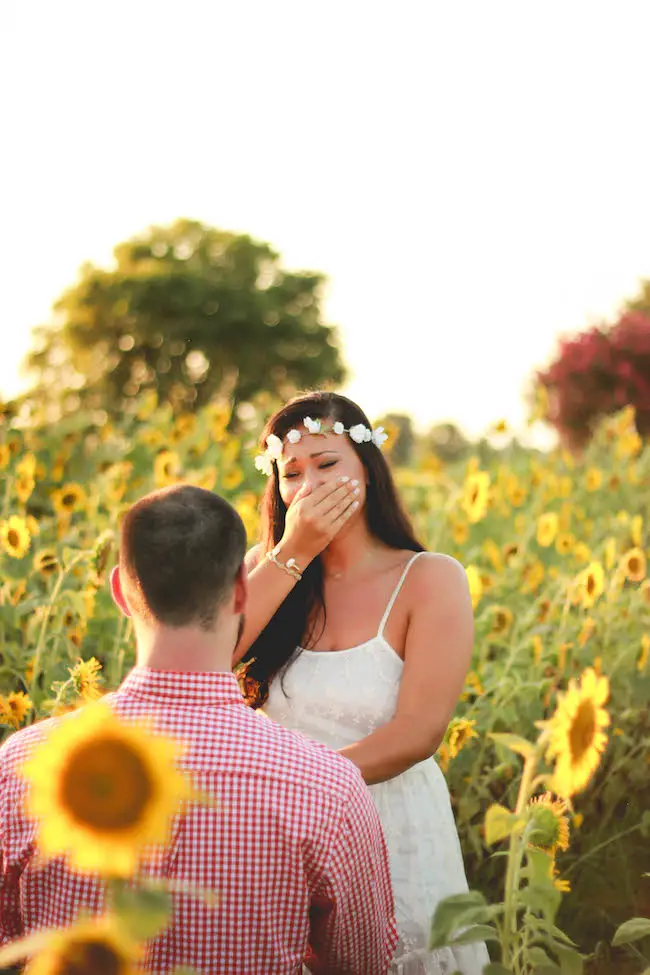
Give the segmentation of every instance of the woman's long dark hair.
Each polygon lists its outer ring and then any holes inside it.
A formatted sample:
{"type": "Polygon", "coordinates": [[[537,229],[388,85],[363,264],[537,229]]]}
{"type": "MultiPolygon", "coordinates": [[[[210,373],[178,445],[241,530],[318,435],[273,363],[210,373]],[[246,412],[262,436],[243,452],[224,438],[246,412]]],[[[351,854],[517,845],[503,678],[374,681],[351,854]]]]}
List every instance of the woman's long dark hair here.
{"type": "MultiPolygon", "coordinates": [[[[325,619],[322,560],[318,556],[307,567],[301,578],[243,657],[242,683],[248,703],[255,708],[262,706],[267,697],[270,682],[303,646],[314,645],[321,634],[315,636],[313,622],[317,618],[325,619]]],[[[368,475],[365,510],[368,527],[374,536],[392,548],[421,552],[425,548],[415,537],[413,529],[399,499],[389,466],[380,449],[370,442],[358,444],[350,440],[368,475]]],[[[369,428],[371,424],[364,413],[354,402],[339,394],[318,391],[295,397],[269,419],[260,437],[261,448],[265,449],[267,436],[274,434],[283,439],[290,429],[301,426],[304,417],[342,422],[347,429],[359,423],[369,428]]],[[[262,503],[261,517],[262,537],[260,553],[262,557],[281,540],[285,527],[286,507],[280,495],[277,465],[274,461],[262,503]]]]}

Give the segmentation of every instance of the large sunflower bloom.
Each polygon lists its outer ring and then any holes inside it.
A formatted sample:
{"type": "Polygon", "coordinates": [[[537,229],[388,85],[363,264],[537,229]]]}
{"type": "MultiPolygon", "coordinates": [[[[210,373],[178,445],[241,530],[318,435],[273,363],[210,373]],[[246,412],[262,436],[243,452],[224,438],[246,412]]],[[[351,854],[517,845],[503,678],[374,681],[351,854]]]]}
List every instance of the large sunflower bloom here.
{"type": "Polygon", "coordinates": [[[114,920],[107,917],[101,919],[84,921],[52,933],[44,947],[26,968],[26,975],[83,975],[91,972],[95,975],[131,975],[136,971],[135,964],[139,951],[135,943],[130,940],[114,920]]]}
{"type": "Polygon", "coordinates": [[[180,749],[172,742],[153,734],[144,726],[124,724],[105,704],[90,704],[61,722],[35,750],[23,768],[23,774],[31,786],[28,796],[29,813],[39,821],[38,845],[45,857],[70,853],[72,868],[81,871],[98,871],[106,875],[128,876],[134,873],[142,847],[166,841],[170,819],[177,810],[180,800],[190,795],[189,782],[174,766],[180,749]]]}
{"type": "Polygon", "coordinates": [[[31,543],[31,536],[26,521],[22,518],[14,515],[2,524],[0,531],[0,538],[4,551],[13,558],[22,559],[28,551],[31,543]]]}
{"type": "Polygon", "coordinates": [[[550,733],[546,759],[556,762],[550,786],[553,792],[562,797],[568,797],[584,789],[598,766],[601,754],[607,744],[607,735],[601,730],[609,724],[609,716],[603,705],[609,696],[609,684],[606,677],[598,676],[592,668],[587,668],[579,684],[572,678],[567,693],[560,698],[557,709],[547,726],[550,733]]]}

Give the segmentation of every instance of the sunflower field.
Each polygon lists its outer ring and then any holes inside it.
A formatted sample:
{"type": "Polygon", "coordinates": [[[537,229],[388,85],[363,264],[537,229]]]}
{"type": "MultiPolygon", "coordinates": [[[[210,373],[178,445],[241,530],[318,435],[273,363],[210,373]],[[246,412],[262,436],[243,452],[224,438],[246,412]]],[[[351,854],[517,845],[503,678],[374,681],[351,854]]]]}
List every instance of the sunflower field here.
{"type": "MultiPolygon", "coordinates": [[[[587,971],[594,975],[641,972],[650,965],[647,932],[642,922],[650,913],[650,580],[646,578],[650,544],[650,450],[637,434],[632,409],[605,420],[584,453],[526,451],[500,432],[503,448],[449,466],[424,451],[412,467],[395,469],[396,480],[419,535],[428,548],[455,556],[467,570],[476,616],[475,656],[459,706],[437,757],[448,779],[472,892],[491,916],[507,918],[498,935],[508,961],[493,972],[587,971]],[[535,868],[548,872],[551,901],[533,902],[535,868]],[[557,939],[546,954],[543,944],[549,930],[557,939]],[[527,922],[545,917],[544,931],[527,922]]],[[[105,581],[115,558],[116,529],[122,512],[139,496],[157,487],[184,481],[217,491],[237,507],[253,544],[258,530],[258,503],[264,484],[253,463],[263,411],[250,411],[232,433],[230,405],[216,401],[193,414],[175,415],[148,393],[118,425],[100,411],[27,428],[0,419],[1,510],[0,515],[0,737],[47,715],[61,713],[97,699],[120,683],[134,661],[131,625],[114,607],[105,581]]]]}

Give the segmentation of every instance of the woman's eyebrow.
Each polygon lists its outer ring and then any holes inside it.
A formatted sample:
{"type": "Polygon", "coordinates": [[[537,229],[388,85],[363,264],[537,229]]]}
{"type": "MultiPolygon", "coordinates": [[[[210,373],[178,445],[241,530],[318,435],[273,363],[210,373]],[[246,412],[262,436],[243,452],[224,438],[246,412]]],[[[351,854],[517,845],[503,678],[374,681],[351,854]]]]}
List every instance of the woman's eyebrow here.
{"type": "MultiPolygon", "coordinates": [[[[310,458],[316,458],[326,453],[337,453],[337,451],[330,449],[317,452],[309,454],[310,458]]],[[[287,464],[297,461],[297,457],[294,456],[284,459],[284,463],[287,464]]]]}

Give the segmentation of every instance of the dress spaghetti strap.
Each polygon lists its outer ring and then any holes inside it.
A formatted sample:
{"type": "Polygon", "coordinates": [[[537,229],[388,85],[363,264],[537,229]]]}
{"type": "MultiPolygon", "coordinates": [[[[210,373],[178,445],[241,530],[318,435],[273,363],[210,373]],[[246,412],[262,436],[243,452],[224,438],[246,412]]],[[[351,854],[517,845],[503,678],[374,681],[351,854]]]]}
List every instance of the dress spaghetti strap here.
{"type": "Polygon", "coordinates": [[[421,552],[417,552],[409,559],[398,582],[396,587],[392,594],[381,621],[378,632],[378,636],[383,638],[383,631],[395,601],[401,589],[411,565],[419,556],[426,553],[421,552]]]}

